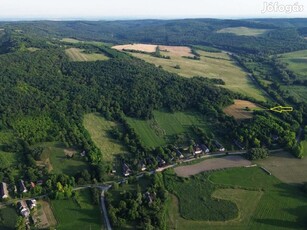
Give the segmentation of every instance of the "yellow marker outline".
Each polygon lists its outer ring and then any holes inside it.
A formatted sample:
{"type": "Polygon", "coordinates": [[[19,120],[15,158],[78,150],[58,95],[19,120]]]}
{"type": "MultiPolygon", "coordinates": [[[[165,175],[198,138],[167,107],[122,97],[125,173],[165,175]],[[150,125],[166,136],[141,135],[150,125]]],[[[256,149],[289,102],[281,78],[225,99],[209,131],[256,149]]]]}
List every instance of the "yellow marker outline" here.
{"type": "Polygon", "coordinates": [[[286,112],[291,112],[293,111],[293,107],[285,106],[278,106],[271,108],[268,110],[275,112],[281,113],[286,112]]]}

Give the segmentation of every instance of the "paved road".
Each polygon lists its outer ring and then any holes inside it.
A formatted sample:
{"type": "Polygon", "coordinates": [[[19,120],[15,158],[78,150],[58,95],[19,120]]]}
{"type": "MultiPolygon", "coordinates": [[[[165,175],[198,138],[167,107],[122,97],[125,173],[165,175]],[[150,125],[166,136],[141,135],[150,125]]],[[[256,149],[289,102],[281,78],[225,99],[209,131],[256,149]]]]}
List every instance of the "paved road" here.
{"type": "Polygon", "coordinates": [[[101,207],[103,212],[104,218],[106,224],[107,230],[112,230],[110,222],[108,217],[107,210],[105,204],[105,199],[104,194],[105,190],[102,190],[101,195],[101,207]]]}

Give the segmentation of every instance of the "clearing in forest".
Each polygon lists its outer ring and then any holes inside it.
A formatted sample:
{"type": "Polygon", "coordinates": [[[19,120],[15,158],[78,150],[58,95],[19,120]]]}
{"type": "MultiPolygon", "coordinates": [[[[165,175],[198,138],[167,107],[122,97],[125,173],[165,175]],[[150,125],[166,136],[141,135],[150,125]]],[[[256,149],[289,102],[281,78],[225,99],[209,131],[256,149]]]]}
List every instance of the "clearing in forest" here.
{"type": "Polygon", "coordinates": [[[232,116],[236,119],[239,120],[249,119],[253,117],[253,110],[259,108],[255,103],[249,101],[243,100],[234,100],[235,103],[227,107],[223,110],[227,115],[232,116]]]}
{"type": "MultiPolygon", "coordinates": [[[[199,50],[196,51],[200,56],[200,60],[191,59],[186,57],[191,56],[190,47],[182,47],[160,46],[160,54],[163,56],[169,56],[169,59],[159,57],[155,57],[151,54],[143,53],[127,52],[136,57],[142,59],[149,63],[155,64],[157,67],[161,67],[165,70],[179,75],[185,77],[192,77],[196,76],[221,79],[226,83],[221,87],[225,87],[233,91],[238,92],[262,101],[265,101],[266,99],[263,93],[252,81],[244,70],[238,66],[236,62],[226,53],[220,52],[210,52],[199,50]],[[168,51],[162,51],[166,49],[168,51]]],[[[149,45],[151,48],[150,52],[155,50],[156,45],[149,45]]],[[[128,50],[132,48],[127,45],[126,48],[128,50]]],[[[117,46],[112,48],[118,48],[117,46]]]]}
{"type": "Polygon", "coordinates": [[[130,125],[140,137],[143,145],[147,147],[155,147],[162,146],[168,143],[174,143],[174,136],[182,134],[190,134],[190,128],[194,125],[201,128],[209,133],[210,131],[209,125],[205,120],[200,113],[194,112],[177,112],[173,113],[162,111],[153,111],[153,119],[149,120],[144,120],[127,117],[127,121],[130,125]]]}
{"type": "Polygon", "coordinates": [[[287,64],[287,68],[288,68],[299,76],[299,78],[303,80],[307,80],[307,50],[301,50],[299,51],[292,52],[288,53],[285,53],[280,55],[280,60],[285,63],[287,64]]]}
{"type": "Polygon", "coordinates": [[[132,50],[146,52],[151,53],[156,51],[156,49],[157,45],[145,44],[124,44],[126,45],[121,45],[113,46],[112,48],[116,49],[120,51],[125,50],[132,50]]]}
{"type": "Polygon", "coordinates": [[[84,49],[72,48],[68,48],[70,49],[66,49],[65,52],[67,54],[71,61],[95,61],[102,60],[102,61],[110,59],[108,57],[101,53],[86,53],[84,49]]]}
{"type": "Polygon", "coordinates": [[[174,170],[177,175],[181,177],[187,177],[198,174],[202,172],[214,170],[221,169],[236,167],[248,166],[252,163],[241,156],[235,155],[231,155],[233,156],[228,156],[217,158],[207,159],[199,163],[191,165],[180,166],[175,168],[174,170]]]}
{"type": "Polygon", "coordinates": [[[216,32],[219,33],[231,33],[240,36],[259,36],[264,34],[265,33],[269,31],[268,29],[260,29],[245,27],[227,27],[229,28],[224,28],[216,32]]]}
{"type": "Polygon", "coordinates": [[[51,142],[48,142],[37,145],[38,146],[43,147],[43,151],[40,157],[42,161],[37,161],[38,166],[43,166],[47,167],[48,170],[58,174],[64,173],[68,175],[74,175],[79,172],[80,172],[85,169],[87,169],[87,164],[85,161],[76,150],[72,151],[72,149],[67,149],[64,145],[60,143],[51,142]]]}
{"type": "Polygon", "coordinates": [[[93,141],[97,147],[101,150],[103,158],[106,161],[113,161],[115,156],[119,154],[127,152],[124,146],[123,146],[121,142],[113,138],[110,133],[114,128],[116,128],[120,129],[121,127],[118,123],[111,121],[106,120],[104,117],[97,113],[93,113],[89,114],[86,114],[84,117],[83,125],[89,133],[93,141]]]}

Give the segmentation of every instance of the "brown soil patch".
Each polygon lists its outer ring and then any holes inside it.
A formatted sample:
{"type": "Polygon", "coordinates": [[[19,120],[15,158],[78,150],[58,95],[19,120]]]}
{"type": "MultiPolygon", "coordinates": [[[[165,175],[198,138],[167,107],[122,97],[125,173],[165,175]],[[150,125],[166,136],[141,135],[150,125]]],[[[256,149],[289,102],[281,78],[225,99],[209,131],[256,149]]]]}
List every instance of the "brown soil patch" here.
{"type": "Polygon", "coordinates": [[[249,101],[243,100],[236,100],[233,102],[235,102],[234,104],[227,107],[223,110],[227,115],[232,116],[237,120],[250,119],[253,117],[253,110],[259,108],[256,104],[249,101]],[[247,106],[250,110],[251,111],[247,111],[246,108],[247,106]]]}
{"type": "Polygon", "coordinates": [[[36,227],[40,228],[41,229],[50,228],[48,227],[56,226],[57,222],[54,216],[51,208],[48,202],[44,201],[39,201],[38,204],[40,205],[35,212],[34,217],[36,223],[36,227]]]}
{"type": "MultiPolygon", "coordinates": [[[[116,49],[121,51],[125,49],[128,50],[133,50],[146,52],[151,53],[156,51],[157,45],[149,44],[128,44],[124,45],[120,45],[114,46],[112,48],[116,49]]],[[[191,55],[191,50],[189,47],[183,46],[167,46],[159,45],[160,50],[163,51],[169,52],[171,55],[176,56],[181,56],[179,57],[185,56],[189,56],[193,57],[192,53],[191,55]]]]}
{"type": "Polygon", "coordinates": [[[125,50],[123,49],[131,50],[135,50],[140,51],[147,52],[151,53],[156,51],[156,49],[157,45],[145,44],[128,44],[124,45],[120,45],[114,46],[112,48],[119,50],[125,50]]]}
{"type": "Polygon", "coordinates": [[[48,158],[43,161],[36,161],[36,165],[39,167],[47,167],[49,173],[50,172],[54,169],[53,168],[49,158],[48,158]]]}
{"type": "Polygon", "coordinates": [[[192,165],[183,166],[177,167],[174,170],[177,175],[181,177],[187,177],[198,174],[202,172],[220,169],[236,167],[239,167],[251,165],[251,162],[238,155],[231,155],[233,156],[228,156],[220,158],[216,158],[205,160],[199,163],[192,165]]]}
{"type": "Polygon", "coordinates": [[[72,157],[76,152],[76,150],[71,148],[67,148],[69,149],[64,149],[65,156],[67,156],[72,157]]]}
{"type": "Polygon", "coordinates": [[[183,46],[159,46],[161,51],[164,51],[165,50],[176,56],[189,56],[193,57],[194,55],[191,54],[191,49],[189,47],[183,46]]]}

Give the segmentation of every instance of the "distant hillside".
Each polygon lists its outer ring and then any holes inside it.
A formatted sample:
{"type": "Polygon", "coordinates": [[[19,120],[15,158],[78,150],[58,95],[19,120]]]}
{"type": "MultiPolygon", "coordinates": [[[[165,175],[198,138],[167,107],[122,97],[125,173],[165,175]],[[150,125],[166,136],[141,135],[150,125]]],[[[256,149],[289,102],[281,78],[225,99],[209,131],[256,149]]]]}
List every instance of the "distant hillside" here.
{"type": "Polygon", "coordinates": [[[0,27],[9,28],[16,30],[20,30],[24,33],[37,36],[58,37],[69,37],[84,40],[95,40],[108,42],[117,44],[134,42],[143,43],[150,43],[170,45],[208,45],[239,53],[278,53],[297,50],[307,48],[307,41],[300,37],[296,27],[303,25],[303,21],[283,20],[282,21],[269,19],[263,20],[229,20],[207,19],[185,19],[183,20],[142,20],[120,21],[66,21],[60,22],[48,21],[26,22],[12,22],[0,23],[0,27]],[[231,28],[233,27],[241,27],[255,29],[269,30],[269,32],[257,37],[251,36],[239,36],[238,34],[224,33],[216,33],[225,28],[231,28]]]}

